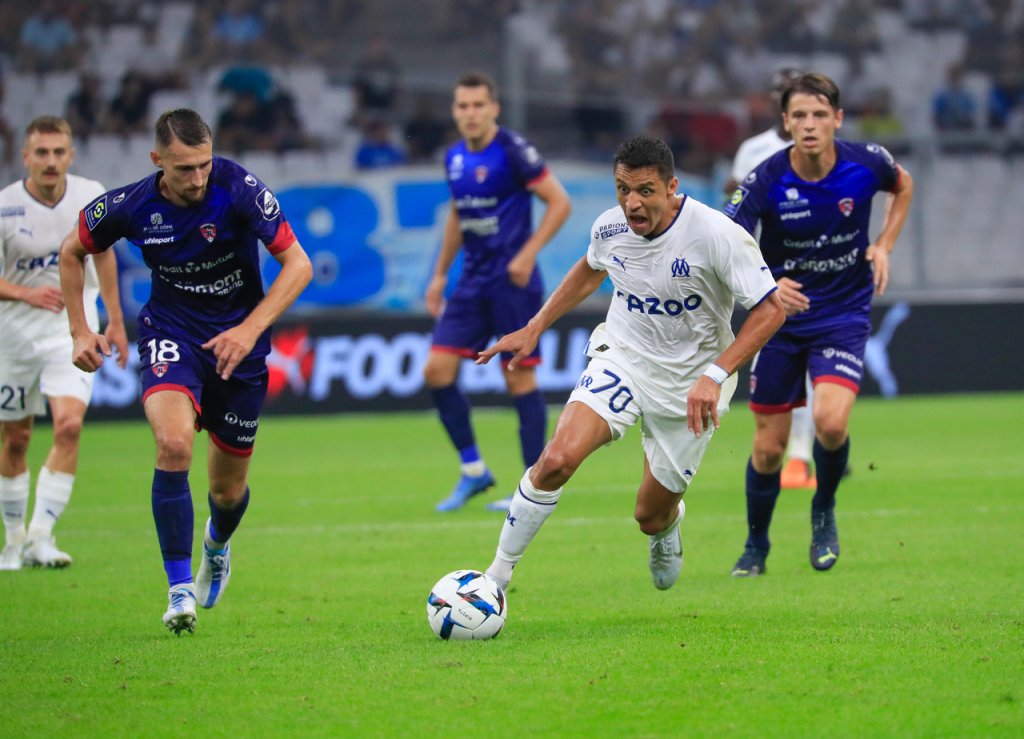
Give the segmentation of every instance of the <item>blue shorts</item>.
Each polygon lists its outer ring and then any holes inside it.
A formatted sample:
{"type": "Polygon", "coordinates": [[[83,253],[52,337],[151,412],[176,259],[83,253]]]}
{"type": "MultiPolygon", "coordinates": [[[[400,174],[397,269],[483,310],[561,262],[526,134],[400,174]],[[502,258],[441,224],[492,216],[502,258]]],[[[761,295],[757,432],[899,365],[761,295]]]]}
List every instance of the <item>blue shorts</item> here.
{"type": "MultiPolygon", "coordinates": [[[[454,353],[472,359],[488,345],[491,339],[521,329],[540,309],[542,302],[542,292],[525,290],[510,286],[506,289],[496,290],[484,296],[457,289],[448,300],[445,308],[435,327],[432,342],[432,350],[454,353]]],[[[539,345],[519,366],[532,366],[541,362],[539,345]]],[[[513,355],[503,352],[501,356],[503,364],[507,364],[513,355]]]]}
{"type": "Polygon", "coordinates": [[[267,392],[269,374],[264,356],[250,357],[242,361],[226,382],[216,372],[216,360],[213,353],[188,339],[140,323],[137,344],[139,352],[142,401],[155,392],[167,390],[182,392],[190,398],[197,416],[196,429],[206,428],[214,444],[227,453],[242,457],[251,456],[258,427],[258,417],[267,392]]]}
{"type": "Polygon", "coordinates": [[[864,359],[866,343],[870,333],[870,325],[864,324],[824,330],[817,334],[796,336],[785,331],[785,326],[768,341],[755,358],[750,375],[750,407],[755,413],[768,414],[783,413],[806,405],[806,375],[810,376],[812,384],[827,383],[838,384],[858,394],[864,373],[864,359]]]}

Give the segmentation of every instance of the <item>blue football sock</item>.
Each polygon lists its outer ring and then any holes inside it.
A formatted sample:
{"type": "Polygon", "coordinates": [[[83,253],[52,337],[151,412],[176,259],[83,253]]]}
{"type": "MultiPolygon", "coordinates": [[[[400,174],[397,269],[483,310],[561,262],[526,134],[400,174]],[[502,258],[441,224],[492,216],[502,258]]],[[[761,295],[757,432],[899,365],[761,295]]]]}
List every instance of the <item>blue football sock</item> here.
{"type": "MultiPolygon", "coordinates": [[[[471,450],[476,451],[476,445],[470,418],[470,404],[463,392],[453,383],[449,386],[431,389],[431,394],[443,425],[454,447],[461,452],[471,450]]],[[[464,463],[480,460],[477,453],[477,459],[462,459],[464,463]]]]}
{"type": "Polygon", "coordinates": [[[191,560],[194,523],[194,515],[187,471],[173,472],[155,469],[152,486],[152,508],[165,569],[170,586],[192,581],[191,560]]]}
{"type": "Polygon", "coordinates": [[[747,545],[769,550],[770,544],[768,533],[775,505],[780,492],[780,471],[767,474],[758,473],[749,460],[746,472],[746,486],[748,533],[747,545]]]}
{"type": "Polygon", "coordinates": [[[221,508],[214,501],[212,495],[208,493],[208,500],[210,511],[210,538],[216,543],[220,545],[226,544],[238,526],[247,508],[250,498],[250,489],[246,487],[243,497],[233,508],[221,508]]]}
{"type": "Polygon", "coordinates": [[[519,419],[519,433],[524,467],[529,468],[537,461],[544,447],[547,433],[547,409],[543,396],[540,391],[536,390],[514,397],[514,403],[519,419]]]}
{"type": "Polygon", "coordinates": [[[816,511],[830,511],[834,509],[836,492],[841,479],[847,467],[850,447],[850,440],[848,436],[846,440],[838,449],[832,451],[826,450],[816,438],[813,448],[813,455],[817,480],[817,488],[812,500],[812,509],[816,511]]]}

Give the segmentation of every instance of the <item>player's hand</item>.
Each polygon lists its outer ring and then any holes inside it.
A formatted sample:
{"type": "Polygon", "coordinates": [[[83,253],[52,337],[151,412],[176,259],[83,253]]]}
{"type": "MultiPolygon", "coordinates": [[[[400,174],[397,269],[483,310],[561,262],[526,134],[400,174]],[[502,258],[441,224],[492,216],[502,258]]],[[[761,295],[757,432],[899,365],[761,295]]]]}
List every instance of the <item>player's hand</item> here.
{"type": "Polygon", "coordinates": [[[507,268],[510,282],[517,287],[524,288],[528,285],[535,266],[535,257],[531,254],[525,254],[521,251],[509,261],[507,268]]]}
{"type": "Polygon", "coordinates": [[[888,283],[889,277],[889,253],[884,247],[877,244],[872,244],[867,249],[865,255],[866,260],[871,264],[873,272],[873,278],[875,290],[875,294],[879,296],[883,295],[888,283]]]}
{"type": "Polygon", "coordinates": [[[50,311],[55,313],[59,313],[64,309],[64,305],[62,293],[60,289],[52,286],[40,286],[26,289],[21,300],[34,307],[50,311]]]}
{"type": "Polygon", "coordinates": [[[687,396],[687,427],[698,437],[712,426],[717,430],[720,426],[718,411],[718,404],[721,393],[721,387],[709,377],[702,374],[691,387],[687,396]]]}
{"type": "Polygon", "coordinates": [[[810,300],[802,291],[803,284],[787,277],[782,277],[777,281],[778,287],[778,293],[781,300],[787,316],[798,314],[810,308],[810,300]]]}
{"type": "Polygon", "coordinates": [[[444,293],[447,283],[447,277],[435,275],[431,280],[425,294],[425,301],[426,307],[431,316],[437,318],[443,310],[444,306],[444,293]]]}
{"type": "Polygon", "coordinates": [[[104,356],[111,356],[112,352],[107,340],[104,336],[90,331],[73,337],[73,347],[72,356],[73,364],[81,370],[88,372],[94,372],[104,363],[104,356]]]}
{"type": "Polygon", "coordinates": [[[259,335],[255,333],[244,325],[240,324],[215,336],[202,345],[202,349],[211,350],[217,360],[216,371],[222,380],[228,380],[235,369],[249,354],[254,346],[259,335]]]}
{"type": "Polygon", "coordinates": [[[508,352],[514,355],[508,363],[508,369],[513,370],[519,365],[520,361],[528,357],[536,346],[539,338],[525,326],[524,328],[503,336],[496,342],[479,353],[475,362],[480,365],[486,364],[494,356],[502,352],[508,352]]]}
{"type": "Polygon", "coordinates": [[[109,346],[116,350],[117,354],[116,362],[120,368],[124,369],[127,365],[129,356],[127,335],[123,321],[109,323],[103,335],[107,341],[109,346]]]}

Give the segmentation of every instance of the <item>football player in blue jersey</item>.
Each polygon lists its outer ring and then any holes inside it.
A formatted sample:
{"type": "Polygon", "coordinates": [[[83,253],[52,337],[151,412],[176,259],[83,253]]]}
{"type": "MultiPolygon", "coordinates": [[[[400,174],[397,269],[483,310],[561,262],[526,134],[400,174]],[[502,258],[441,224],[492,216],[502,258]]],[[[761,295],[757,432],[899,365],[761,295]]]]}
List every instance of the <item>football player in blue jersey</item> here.
{"type": "Polygon", "coordinates": [[[751,369],[751,405],[757,423],[746,478],[748,536],[743,554],[732,569],[734,577],[763,575],[770,546],[768,530],[780,487],[780,471],[790,431],[792,410],[806,404],[805,373],[809,374],[814,387],[813,415],[816,435],[813,451],[817,483],[811,506],[810,564],[819,572],[832,568],[840,553],[834,512],[836,491],[847,465],[850,443],[848,430],[849,418],[863,378],[865,347],[870,331],[869,311],[873,294],[882,295],[889,281],[889,257],[906,219],[912,196],[912,178],[881,145],[854,143],[834,138],[844,119],[836,83],[822,74],[808,73],[791,82],[781,99],[785,127],[795,143],[762,162],[740,183],[724,212],[752,233],[761,224],[760,247],[777,285],[789,318],[760,352],[751,369]],[[868,234],[872,197],[880,191],[890,193],[881,232],[872,240],[868,234]]]}
{"type": "Polygon", "coordinates": [[[82,311],[83,260],[125,238],[139,248],[152,272],[152,294],[138,316],[138,345],[144,409],[156,440],[156,456],[151,503],[169,587],[168,606],[162,621],[173,633],[192,632],[196,622],[196,604],[212,608],[223,594],[231,574],[229,541],[249,503],[247,474],[269,376],[265,359],[270,350],[270,327],[312,279],[311,265],[272,193],[261,181],[234,162],[213,155],[210,126],[193,110],[179,109],[162,113],[156,124],[156,146],[150,157],[159,171],[137,182],[104,193],[82,209],[77,227],[63,240],[60,257],[61,284],[74,344],[73,361],[81,370],[95,371],[110,353],[106,340],[87,326],[82,311]],[[208,466],[210,516],[204,527],[202,560],[194,582],[191,565],[194,514],[188,478],[196,429],[205,427],[209,433],[208,466]],[[282,269],[264,294],[260,272],[259,241],[280,264],[282,269]]]}
{"type": "MultiPolygon", "coordinates": [[[[453,199],[435,269],[425,295],[427,310],[438,319],[423,373],[444,427],[461,460],[461,477],[449,496],[437,505],[439,512],[460,509],[468,499],[494,485],[494,479],[477,446],[471,422],[469,401],[456,383],[462,358],[475,358],[491,338],[520,330],[541,306],[543,287],[536,261],[538,253],[569,217],[571,205],[564,189],[532,145],[516,133],[498,125],[499,105],[494,81],[485,74],[474,72],[459,78],[454,88],[452,114],[462,139],[446,153],[446,176],[453,199]],[[448,272],[460,248],[463,253],[462,273],[455,288],[445,301],[448,272]],[[531,210],[533,194],[546,203],[546,210],[535,232],[532,226],[531,210]]],[[[509,356],[503,356],[504,377],[519,417],[519,433],[524,467],[531,467],[544,447],[547,424],[546,406],[537,384],[534,367],[540,360],[539,350],[513,370],[508,365],[509,356]]],[[[487,509],[507,511],[509,498],[491,503],[487,509]]]]}

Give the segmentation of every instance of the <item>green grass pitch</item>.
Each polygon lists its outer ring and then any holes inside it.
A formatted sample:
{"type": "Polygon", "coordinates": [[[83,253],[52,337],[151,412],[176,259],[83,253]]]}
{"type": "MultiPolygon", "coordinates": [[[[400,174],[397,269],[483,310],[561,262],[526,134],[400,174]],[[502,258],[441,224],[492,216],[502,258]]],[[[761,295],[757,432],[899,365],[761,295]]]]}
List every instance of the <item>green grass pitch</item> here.
{"type": "MultiPolygon", "coordinates": [[[[784,492],[776,512],[767,576],[749,581],[728,577],[745,537],[743,482],[752,418],[741,402],[726,416],[687,497],[684,573],[673,590],[655,591],[646,568],[647,541],[630,518],[643,461],[637,429],[585,462],[521,564],[509,593],[509,621],[499,638],[486,642],[442,642],[427,627],[424,602],[432,584],[447,571],[489,564],[502,520],[483,504],[512,490],[520,475],[514,413],[482,410],[475,417],[480,443],[500,485],[452,515],[432,510],[454,482],[456,462],[432,414],[263,419],[251,473],[252,505],[233,542],[233,579],[220,606],[200,613],[197,633],[175,639],[160,623],[167,592],[149,505],[153,441],[141,422],[87,425],[75,494],[56,534],[76,560],[70,570],[0,572],[0,731],[5,736],[423,736],[441,734],[523,737],[804,736],[1024,736],[1024,591],[1020,573],[1024,518],[1024,394],[861,400],[852,420],[852,476],[841,485],[837,514],[843,555],[831,573],[816,573],[808,566],[809,491],[784,492]]],[[[192,477],[197,531],[206,517],[205,463],[197,463],[192,477]]],[[[31,455],[35,471],[48,445],[49,427],[39,427],[31,455]]],[[[196,458],[205,461],[205,438],[199,437],[196,458]]]]}

